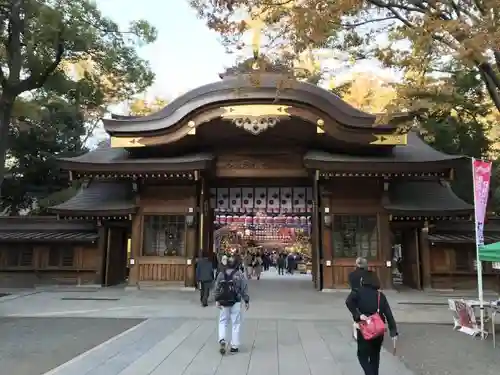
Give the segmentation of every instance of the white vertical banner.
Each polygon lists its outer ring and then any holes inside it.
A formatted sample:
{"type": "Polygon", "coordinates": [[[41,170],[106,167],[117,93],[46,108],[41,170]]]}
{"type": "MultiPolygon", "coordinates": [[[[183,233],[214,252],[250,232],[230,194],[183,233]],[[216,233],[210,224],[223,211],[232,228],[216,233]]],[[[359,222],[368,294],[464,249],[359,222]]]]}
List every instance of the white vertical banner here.
{"type": "Polygon", "coordinates": [[[485,335],[484,326],[484,300],[482,273],[482,264],[479,255],[479,250],[480,246],[484,245],[484,223],[486,214],[489,191],[492,163],[488,161],[477,160],[472,157],[473,188],[474,194],[475,238],[476,236],[476,258],[477,270],[478,296],[480,303],[481,336],[483,339],[485,335]]]}

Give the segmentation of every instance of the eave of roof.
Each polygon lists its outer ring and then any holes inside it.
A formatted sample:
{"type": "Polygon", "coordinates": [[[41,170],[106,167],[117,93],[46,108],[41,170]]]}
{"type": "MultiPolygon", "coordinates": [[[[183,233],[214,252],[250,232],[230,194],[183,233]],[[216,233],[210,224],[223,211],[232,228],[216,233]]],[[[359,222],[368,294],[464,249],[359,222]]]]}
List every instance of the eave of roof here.
{"type": "Polygon", "coordinates": [[[8,243],[13,242],[53,243],[64,242],[92,243],[96,242],[99,236],[96,232],[64,231],[51,230],[39,231],[14,230],[10,231],[0,230],[0,242],[4,242],[8,243]]]}
{"type": "Polygon", "coordinates": [[[383,206],[390,213],[396,215],[408,215],[441,216],[466,215],[471,214],[473,210],[473,206],[465,202],[454,193],[448,183],[436,181],[406,181],[391,184],[389,192],[389,203],[383,206]]]}
{"type": "MultiPolygon", "coordinates": [[[[470,221],[442,222],[436,224],[433,229],[433,233],[450,233],[471,234],[475,234],[475,225],[473,220],[470,221]]],[[[500,233],[500,223],[496,220],[487,220],[483,229],[485,233],[500,233]]]]}
{"type": "MultiPolygon", "coordinates": [[[[465,234],[449,233],[432,233],[434,234],[429,234],[428,238],[430,242],[437,243],[464,243],[475,244],[476,240],[474,233],[465,234]]],[[[484,243],[487,244],[498,242],[500,242],[500,234],[484,234],[484,243]]]]}
{"type": "Polygon", "coordinates": [[[383,171],[401,171],[401,172],[442,170],[444,168],[452,168],[459,162],[465,160],[465,157],[460,155],[449,155],[436,150],[427,144],[418,136],[416,132],[410,132],[408,135],[408,144],[403,146],[394,146],[391,153],[378,156],[366,155],[366,156],[342,154],[332,154],[327,152],[314,150],[307,152],[304,156],[304,163],[306,167],[326,171],[344,172],[345,171],[370,171],[374,172],[383,171]]]}
{"type": "Polygon", "coordinates": [[[73,231],[80,232],[95,231],[95,223],[91,221],[77,220],[58,220],[56,216],[8,216],[4,217],[0,217],[0,231],[33,231],[37,232],[50,231],[73,231]]]}
{"type": "MultiPolygon", "coordinates": [[[[250,102],[275,102],[277,89],[281,84],[284,78],[283,74],[275,73],[262,73],[259,77],[260,83],[257,88],[248,74],[234,76],[228,75],[221,81],[202,86],[190,91],[171,102],[161,110],[148,116],[131,118],[117,117],[110,119],[103,119],[105,129],[109,134],[116,135],[122,133],[131,134],[145,132],[152,132],[167,129],[176,124],[192,113],[205,107],[227,103],[250,102]],[[244,99],[239,92],[243,89],[245,93],[244,99]]],[[[291,88],[280,92],[279,99],[280,103],[285,104],[297,103],[311,106],[325,113],[344,126],[359,129],[371,129],[376,121],[376,116],[356,109],[331,92],[309,83],[294,80],[291,88]]],[[[392,128],[392,125],[380,125],[378,129],[392,128]]]]}
{"type": "Polygon", "coordinates": [[[214,160],[214,155],[209,153],[203,153],[186,155],[178,157],[153,158],[143,159],[132,159],[129,152],[123,148],[102,147],[89,152],[83,155],[72,158],[63,158],[58,160],[61,168],[66,170],[77,171],[100,172],[115,172],[128,173],[139,172],[143,173],[174,172],[178,172],[202,170],[209,168],[214,160]]]}
{"type": "Polygon", "coordinates": [[[112,182],[92,181],[87,187],[83,188],[73,197],[67,201],[58,205],[49,208],[50,212],[67,216],[84,216],[88,217],[111,216],[126,216],[136,212],[136,207],[134,199],[134,195],[131,182],[112,182]]]}

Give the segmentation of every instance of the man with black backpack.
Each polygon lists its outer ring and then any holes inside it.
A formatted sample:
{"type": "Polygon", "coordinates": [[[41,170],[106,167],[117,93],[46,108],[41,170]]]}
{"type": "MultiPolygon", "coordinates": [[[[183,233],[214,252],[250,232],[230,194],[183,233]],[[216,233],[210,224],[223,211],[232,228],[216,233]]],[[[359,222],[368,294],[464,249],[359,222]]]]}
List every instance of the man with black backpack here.
{"type": "Polygon", "coordinates": [[[226,353],[226,346],[227,330],[230,320],[232,325],[232,333],[230,343],[230,353],[237,353],[239,350],[240,340],[241,310],[241,303],[244,302],[247,311],[249,307],[249,300],[247,280],[239,269],[235,261],[234,257],[230,257],[227,264],[227,268],[219,274],[216,280],[215,293],[215,297],[216,305],[220,310],[218,335],[221,355],[226,353]]]}

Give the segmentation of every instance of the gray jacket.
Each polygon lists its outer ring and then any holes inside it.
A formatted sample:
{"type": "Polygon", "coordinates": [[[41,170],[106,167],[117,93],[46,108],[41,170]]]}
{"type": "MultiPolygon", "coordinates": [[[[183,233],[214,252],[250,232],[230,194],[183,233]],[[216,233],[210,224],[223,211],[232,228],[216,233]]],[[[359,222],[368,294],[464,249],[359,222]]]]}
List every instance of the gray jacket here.
{"type": "Polygon", "coordinates": [[[196,281],[199,282],[206,282],[213,281],[214,277],[213,270],[213,266],[211,261],[207,258],[199,258],[196,264],[196,281]]]}
{"type": "MultiPolygon", "coordinates": [[[[248,292],[248,284],[246,279],[244,275],[240,270],[236,270],[235,274],[233,276],[234,283],[237,290],[238,296],[238,300],[239,302],[243,301],[248,303],[250,298],[248,292]]],[[[217,294],[220,288],[220,282],[225,279],[225,274],[231,274],[234,270],[234,268],[226,268],[224,272],[219,273],[215,282],[215,290],[217,294]]],[[[217,299],[217,295],[214,297],[217,299]]]]}

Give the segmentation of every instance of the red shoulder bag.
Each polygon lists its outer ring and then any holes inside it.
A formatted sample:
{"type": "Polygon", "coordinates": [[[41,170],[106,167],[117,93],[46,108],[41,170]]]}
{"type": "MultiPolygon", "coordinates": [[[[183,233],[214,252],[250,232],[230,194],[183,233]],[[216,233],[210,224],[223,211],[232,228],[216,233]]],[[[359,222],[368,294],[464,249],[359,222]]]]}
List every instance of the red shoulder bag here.
{"type": "Polygon", "coordinates": [[[386,330],[385,324],[380,314],[380,292],[378,292],[378,303],[377,312],[370,316],[369,316],[367,320],[359,322],[359,328],[362,335],[364,339],[368,341],[373,339],[384,335],[386,330]]]}

